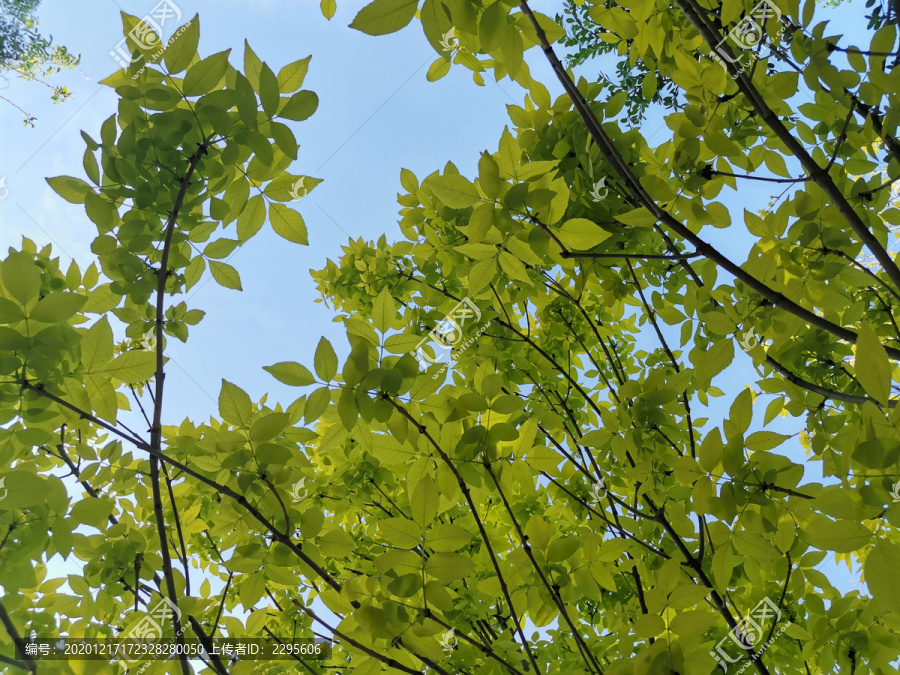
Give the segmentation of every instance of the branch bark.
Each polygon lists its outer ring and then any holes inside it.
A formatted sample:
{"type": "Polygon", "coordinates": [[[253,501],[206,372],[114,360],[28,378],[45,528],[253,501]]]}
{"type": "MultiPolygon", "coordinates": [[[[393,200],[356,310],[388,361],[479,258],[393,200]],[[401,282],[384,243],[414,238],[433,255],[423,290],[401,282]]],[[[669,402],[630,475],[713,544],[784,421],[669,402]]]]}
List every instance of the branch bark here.
{"type": "MultiPolygon", "coordinates": [[[[789,312],[811,325],[826,331],[838,338],[855,345],[859,336],[853,331],[833,323],[796,303],[750,274],[706,242],[657,204],[645,190],[623,157],[604,130],[551,47],[545,33],[525,0],[521,0],[520,6],[531,21],[542,48],[558,79],[570,97],[576,110],[590,135],[606,159],[626,185],[637,201],[667,227],[692,244],[697,252],[717,263],[720,267],[781,309],[789,312]]],[[[885,345],[885,350],[892,359],[900,361],[900,349],[885,345]]]]}
{"type": "MultiPolygon", "coordinates": [[[[168,264],[172,241],[179,213],[190,185],[191,178],[207,150],[205,139],[191,157],[170,214],[164,229],[164,241],[158,272],[155,325],[156,335],[156,369],[154,379],[155,393],[150,445],[156,452],[162,453],[162,416],[165,372],[164,368],[163,329],[165,314],[166,282],[168,278],[168,264]]],[[[161,496],[160,462],[156,456],[151,456],[150,465],[153,505],[168,599],[177,607],[178,599],[168,542],[165,531],[166,525],[161,496]]],[[[190,675],[191,670],[188,661],[180,617],[176,611],[172,617],[177,643],[181,647],[179,658],[183,675],[190,675]]]]}

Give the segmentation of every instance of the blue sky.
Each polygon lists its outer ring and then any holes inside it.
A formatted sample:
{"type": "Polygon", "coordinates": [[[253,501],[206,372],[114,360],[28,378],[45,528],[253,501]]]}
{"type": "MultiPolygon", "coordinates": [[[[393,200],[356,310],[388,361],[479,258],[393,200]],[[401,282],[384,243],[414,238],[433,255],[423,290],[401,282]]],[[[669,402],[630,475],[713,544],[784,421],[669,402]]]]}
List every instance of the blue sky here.
{"type": "MultiPolygon", "coordinates": [[[[522,102],[523,91],[510,81],[475,86],[470,73],[459,66],[437,84],[425,81],[427,66],[437,57],[416,24],[394,35],[374,39],[347,27],[364,1],[342,2],[330,23],[321,14],[314,0],[256,2],[177,0],[185,21],[199,11],[201,23],[200,51],[204,56],[232,47],[232,62],[241,66],[244,38],[273,69],[310,54],[314,55],[304,87],[316,91],[321,101],[317,113],[305,122],[292,124],[302,149],[292,172],[326,179],[306,199],[294,203],[307,222],[309,247],[287,244],[266,228],[230,260],[242,273],[243,294],[204,282],[189,293],[189,305],[208,311],[203,323],[193,328],[187,345],[169,341],[175,365],[167,378],[167,405],[172,423],[175,412],[201,419],[215,412],[221,377],[236,382],[257,398],[267,391],[288,404],[298,393],[280,385],[260,368],[280,360],[310,362],[320,335],[327,335],[339,350],[345,333],[332,323],[333,314],[320,303],[308,271],[340,256],[340,247],[350,237],[399,239],[396,198],[401,167],[410,169],[421,177],[452,161],[465,173],[475,171],[480,150],[495,150],[503,126],[508,122],[505,104],[522,102]]],[[[54,106],[41,85],[12,80],[2,93],[38,118],[35,129],[23,128],[20,113],[7,104],[0,106],[0,123],[4,129],[0,176],[6,175],[7,197],[0,202],[0,246],[17,245],[23,234],[40,243],[53,243],[65,262],[73,257],[84,266],[93,258],[89,246],[96,233],[81,206],[62,201],[46,184],[43,177],[63,174],[83,176],[81,128],[97,138],[100,125],[116,108],[115,92],[96,83],[119,67],[108,53],[122,37],[119,9],[140,17],[151,11],[157,0],[97,0],[87,3],[46,0],[40,6],[41,30],[83,57],[80,69],[55,76],[51,82],[68,86],[75,98],[54,106]]],[[[553,85],[543,61],[534,60],[543,80],[553,85]]]]}
{"type": "MultiPolygon", "coordinates": [[[[258,0],[252,4],[235,0],[176,0],[185,21],[199,11],[201,22],[200,53],[205,56],[232,47],[232,62],[241,67],[244,38],[273,69],[310,54],[314,55],[304,88],[316,90],[321,104],[309,121],[292,124],[302,149],[292,172],[326,179],[310,196],[293,204],[304,216],[309,232],[309,247],[291,245],[265,229],[230,260],[241,273],[244,293],[227,290],[210,281],[192,289],[187,303],[208,313],[186,345],[170,339],[165,421],[176,425],[185,415],[199,421],[215,414],[221,377],[240,385],[257,399],[269,391],[269,402],[290,403],[299,393],[274,381],[261,367],[284,359],[311,364],[319,336],[326,335],[341,353],[345,334],[319,298],[307,270],[322,268],[327,258],[336,259],[348,236],[375,240],[384,233],[390,241],[402,238],[396,223],[400,168],[409,168],[420,178],[452,161],[465,175],[475,175],[480,150],[494,151],[507,118],[506,103],[521,104],[524,92],[508,80],[476,86],[469,71],[457,65],[438,83],[427,83],[424,72],[436,56],[416,23],[397,34],[374,39],[347,27],[365,1],[339,2],[336,16],[329,23],[318,10],[318,0],[258,0]]],[[[20,113],[7,104],[0,105],[0,176],[6,176],[7,196],[0,201],[0,247],[17,246],[23,234],[41,244],[52,243],[66,265],[74,257],[83,268],[94,258],[89,249],[96,232],[80,206],[67,203],[50,190],[43,177],[65,174],[83,177],[81,128],[97,138],[100,125],[116,108],[116,96],[97,82],[118,68],[109,53],[122,37],[119,9],[143,17],[157,0],[94,0],[76,3],[69,0],[43,0],[40,10],[41,30],[83,57],[80,69],[54,77],[52,83],[68,85],[75,99],[53,106],[43,86],[11,80],[1,93],[37,117],[36,129],[23,128],[20,113]]],[[[742,207],[764,208],[773,190],[763,184],[741,184],[740,198],[726,191],[720,196],[738,224],[742,207]]],[[[739,353],[735,363],[715,383],[733,393],[757,379],[748,359],[739,353]]],[[[704,235],[743,262],[749,242],[737,226],[726,231],[706,228],[704,235]]],[[[848,34],[865,29],[861,1],[833,11],[833,32],[840,26],[848,34]]],[[[533,75],[547,86],[554,97],[562,91],[538,51],[527,54],[533,75]]],[[[645,135],[654,146],[669,136],[659,114],[652,114],[644,126],[645,135]]],[[[552,0],[534,0],[531,7],[552,16],[562,5],[552,0]]],[[[596,78],[597,64],[580,69],[586,77],[596,78]]],[[[842,587],[849,587],[849,576],[840,574],[842,587]]],[[[723,411],[713,407],[712,425],[723,411]]],[[[794,461],[803,461],[798,445],[794,461]]]]}

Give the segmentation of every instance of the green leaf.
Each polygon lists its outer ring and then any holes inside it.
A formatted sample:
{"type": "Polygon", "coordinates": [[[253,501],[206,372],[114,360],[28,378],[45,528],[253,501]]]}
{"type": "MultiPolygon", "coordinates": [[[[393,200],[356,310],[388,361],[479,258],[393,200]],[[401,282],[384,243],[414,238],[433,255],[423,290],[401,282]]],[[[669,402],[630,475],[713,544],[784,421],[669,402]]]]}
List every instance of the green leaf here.
{"type": "Polygon", "coordinates": [[[259,92],[260,98],[264,112],[270,117],[274,115],[278,108],[280,101],[279,87],[277,78],[273,71],[263,62],[260,74],[260,85],[259,92]]]}
{"type": "Polygon", "coordinates": [[[15,323],[25,319],[25,314],[18,304],[6,298],[0,297],[0,323],[5,324],[15,323]]]}
{"type": "Polygon", "coordinates": [[[331,391],[329,387],[325,386],[317,389],[308,397],[304,411],[304,419],[308,425],[318,419],[326,411],[331,399],[331,391]]]}
{"type": "Polygon", "coordinates": [[[426,538],[426,544],[437,552],[451,552],[456,551],[469,543],[473,537],[472,533],[459,526],[451,524],[442,524],[436,526],[427,533],[426,538]]]}
{"type": "Polygon", "coordinates": [[[87,195],[94,193],[90,185],[81,179],[68,176],[57,176],[45,179],[52,189],[67,201],[76,204],[84,204],[87,195]]]}
{"type": "Polygon", "coordinates": [[[90,373],[100,369],[112,360],[114,354],[113,335],[107,316],[104,316],[86,331],[81,340],[81,348],[82,362],[87,372],[90,373]]]}
{"type": "Polygon", "coordinates": [[[199,14],[196,14],[186,25],[181,27],[165,50],[164,59],[165,65],[171,75],[187,69],[196,54],[199,42],[199,14]]]}
{"type": "Polygon", "coordinates": [[[635,621],[633,629],[636,635],[645,638],[653,638],[661,634],[665,631],[665,624],[663,620],[660,616],[649,614],[643,614],[635,621]]]}
{"type": "Polygon", "coordinates": [[[703,633],[713,626],[717,621],[719,617],[714,613],[701,610],[692,610],[688,611],[680,612],[670,623],[669,629],[678,635],[683,639],[696,640],[703,633]]]}
{"type": "Polygon", "coordinates": [[[378,521],[379,532],[382,534],[385,541],[390,542],[390,545],[400,548],[412,549],[421,543],[422,536],[420,527],[413,522],[405,518],[393,517],[378,521]]]}
{"type": "Polygon", "coordinates": [[[569,250],[588,250],[601,243],[611,236],[610,234],[591,221],[583,218],[574,218],[566,221],[559,229],[556,234],[564,246],[569,250]]]}
{"type": "Polygon", "coordinates": [[[404,354],[414,351],[423,338],[418,335],[412,335],[404,333],[390,336],[384,341],[384,346],[387,351],[393,354],[404,354]]]}
{"type": "Polygon", "coordinates": [[[453,173],[432,179],[431,188],[437,198],[449,207],[459,209],[471,206],[483,199],[473,184],[461,176],[453,173]]]}
{"type": "Polygon", "coordinates": [[[432,478],[426,474],[418,482],[414,487],[410,499],[411,518],[423,528],[430,524],[432,520],[436,517],[438,511],[439,497],[438,490],[432,478]]]}
{"type": "Polygon", "coordinates": [[[373,301],[372,316],[373,325],[383,333],[390,329],[396,316],[396,305],[391,294],[385,286],[373,301]]]}
{"type": "Polygon", "coordinates": [[[139,350],[126,351],[100,370],[94,372],[102,372],[126,384],[135,384],[149,380],[154,376],[156,369],[156,355],[151,352],[139,350]]]}
{"type": "Polygon", "coordinates": [[[99,164],[94,153],[90,148],[86,148],[83,157],[83,166],[88,176],[95,185],[99,184],[101,180],[99,164]]]}
{"type": "Polygon", "coordinates": [[[41,503],[45,501],[48,481],[44,478],[28,471],[20,470],[5,472],[0,477],[0,494],[4,497],[0,502],[0,513],[6,510],[25,509],[41,503]]]}
{"type": "Polygon", "coordinates": [[[373,564],[379,571],[386,572],[393,570],[397,575],[421,573],[422,565],[422,561],[420,557],[409,551],[389,551],[382,554],[375,559],[373,564]]]}
{"type": "Polygon", "coordinates": [[[182,90],[185,96],[195,96],[205,94],[214,90],[224,77],[227,69],[231,48],[224,51],[214,54],[196,63],[188,68],[182,84],[182,90]]]}
{"type": "Polygon", "coordinates": [[[895,614],[900,614],[900,585],[896,580],[897,571],[900,567],[900,545],[884,540],[878,540],[867,556],[864,563],[864,578],[873,598],[887,609],[893,610],[895,614]]]}
{"type": "Polygon", "coordinates": [[[712,378],[730,364],[734,357],[734,348],[732,340],[723,340],[713,343],[708,350],[699,350],[696,358],[692,350],[692,362],[694,366],[695,376],[699,387],[705,388],[709,386],[712,378]]]}
{"type": "Polygon", "coordinates": [[[243,243],[255,235],[259,230],[265,221],[266,213],[266,207],[264,197],[258,194],[249,198],[248,202],[237,218],[237,232],[238,240],[243,243]]]}
{"type": "Polygon", "coordinates": [[[206,262],[204,258],[200,256],[197,256],[192,259],[185,269],[185,284],[186,290],[190,290],[201,279],[206,267],[206,262]]]}
{"type": "Polygon", "coordinates": [[[478,262],[473,265],[469,274],[468,281],[469,292],[471,296],[475,296],[493,280],[497,271],[497,260],[493,259],[487,259],[478,262]]]}
{"type": "Polygon", "coordinates": [[[502,37],[507,25],[507,13],[501,2],[494,2],[487,6],[480,19],[478,27],[478,33],[482,49],[486,52],[491,53],[500,47],[502,37]]]}
{"type": "Polygon", "coordinates": [[[521,282],[525,284],[530,284],[531,282],[524,264],[517,258],[506,251],[501,251],[499,255],[499,264],[501,269],[511,280],[521,282]]]}
{"type": "Polygon", "coordinates": [[[621,223],[635,227],[651,227],[657,222],[657,218],[649,211],[644,207],[616,215],[615,219],[621,223]]]}
{"type": "Polygon", "coordinates": [[[46,323],[56,323],[68,320],[84,306],[88,298],[74,293],[52,293],[40,300],[33,310],[29,314],[29,318],[46,323]]]}
{"type": "Polygon", "coordinates": [[[889,400],[891,376],[892,369],[885,350],[874,331],[869,324],[864,322],[860,327],[856,350],[855,370],[857,379],[867,394],[883,405],[887,405],[889,400]]]}
{"type": "Polygon", "coordinates": [[[262,68],[262,62],[251,47],[246,39],[244,41],[244,74],[251,86],[258,92],[260,87],[260,75],[262,68]]]}
{"type": "Polygon", "coordinates": [[[320,9],[324,17],[329,20],[333,17],[336,11],[336,0],[320,0],[320,9]]]}
{"type": "Polygon", "coordinates": [[[266,579],[262,572],[256,572],[244,577],[238,588],[238,594],[241,603],[246,610],[250,610],[265,594],[266,586],[266,579]]]}
{"type": "MultiPolygon", "coordinates": [[[[735,398],[729,410],[729,422],[735,425],[737,429],[737,434],[742,435],[748,430],[752,420],[752,394],[749,388],[744,388],[735,398]]],[[[729,438],[734,434],[728,433],[729,438]]],[[[730,431],[727,426],[726,432],[730,431]]]]}
{"type": "Polygon", "coordinates": [[[734,571],[734,555],[731,544],[726,542],[725,544],[719,546],[716,550],[712,560],[712,568],[714,580],[717,586],[724,589],[729,587],[729,582],[734,571]]]}
{"type": "Polygon", "coordinates": [[[865,527],[861,522],[841,519],[833,520],[822,514],[814,514],[810,522],[802,528],[805,533],[810,544],[818,549],[843,553],[854,552],[864,547],[872,538],[872,531],[865,527]]]}
{"type": "Polygon", "coordinates": [[[745,448],[755,451],[766,451],[775,448],[791,437],[790,436],[768,431],[760,431],[750,434],[745,441],[745,448]]]}
{"type": "Polygon", "coordinates": [[[241,242],[229,239],[219,239],[212,242],[205,247],[203,253],[206,256],[210,258],[225,258],[229,256],[241,242]]]}
{"type": "Polygon", "coordinates": [[[676,196],[675,190],[665,181],[659,177],[654,175],[645,175],[639,179],[641,184],[653,200],[660,202],[668,202],[674,200],[676,196]]]}
{"type": "Polygon", "coordinates": [[[473,572],[475,568],[475,563],[469,558],[456,553],[439,552],[432,555],[428,560],[425,567],[426,572],[440,580],[445,581],[452,581],[464,578],[473,572]]]}
{"type": "Polygon", "coordinates": [[[322,336],[317,346],[314,359],[314,366],[316,373],[320,379],[327,382],[332,380],[337,373],[338,359],[329,341],[322,336]]]}
{"type": "Polygon", "coordinates": [[[258,419],[253,423],[250,429],[249,434],[251,440],[257,443],[267,441],[280,435],[290,421],[290,415],[282,412],[274,412],[258,419]]]}
{"type": "Polygon", "coordinates": [[[249,424],[253,409],[251,400],[247,393],[235,385],[223,379],[218,401],[219,413],[224,421],[236,426],[245,427],[249,424]]]}
{"type": "Polygon", "coordinates": [[[292,95],[289,99],[277,113],[280,117],[294,121],[302,121],[307,119],[313,115],[318,107],[318,97],[313,91],[303,90],[292,95]]]}
{"type": "Polygon", "coordinates": [[[569,559],[581,546],[581,540],[577,537],[567,537],[551,542],[547,549],[547,560],[553,562],[560,562],[569,559]]]}
{"type": "Polygon", "coordinates": [[[214,279],[222,286],[228,288],[242,291],[242,287],[239,275],[236,269],[226,263],[212,260],[209,263],[210,270],[214,279]]]}
{"type": "Polygon", "coordinates": [[[307,230],[304,221],[300,214],[296,211],[280,203],[271,203],[269,209],[269,219],[273,229],[277,234],[291,242],[303,245],[308,245],[307,230]]]}
{"type": "Polygon", "coordinates": [[[107,199],[92,192],[85,196],[84,204],[86,213],[91,220],[97,225],[100,233],[110,232],[119,221],[119,216],[114,204],[107,199]]]}
{"type": "Polygon", "coordinates": [[[277,76],[277,82],[279,90],[283,93],[291,93],[297,91],[302,85],[309,67],[311,56],[307,56],[306,58],[295,61],[281,68],[277,76]]]}
{"type": "Polygon", "coordinates": [[[383,35],[395,32],[408,25],[415,15],[417,7],[417,0],[375,0],[360,11],[349,26],[369,35],[383,35]]]}
{"type": "Polygon", "coordinates": [[[264,369],[273,375],[276,379],[285,384],[292,386],[304,386],[315,383],[315,379],[308,369],[300,364],[293,362],[280,362],[269,366],[265,366],[264,369]]]}
{"type": "Polygon", "coordinates": [[[451,62],[446,58],[440,57],[433,62],[426,73],[426,80],[430,82],[435,82],[441,79],[449,73],[451,66],[451,62]]]}
{"type": "Polygon", "coordinates": [[[113,499],[102,497],[87,497],[75,503],[69,513],[69,517],[73,522],[88,525],[104,530],[109,516],[112,514],[115,507],[115,503],[113,499]]]}

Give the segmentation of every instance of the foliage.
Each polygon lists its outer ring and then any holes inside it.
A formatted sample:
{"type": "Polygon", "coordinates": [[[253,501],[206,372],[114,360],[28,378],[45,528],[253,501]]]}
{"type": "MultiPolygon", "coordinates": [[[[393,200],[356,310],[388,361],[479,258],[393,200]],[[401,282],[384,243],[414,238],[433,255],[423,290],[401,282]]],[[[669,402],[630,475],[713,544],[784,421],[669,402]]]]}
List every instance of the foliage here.
{"type": "MultiPolygon", "coordinates": [[[[645,119],[647,109],[651,104],[660,103],[667,108],[678,109],[682,106],[678,98],[679,89],[671,79],[660,77],[653,66],[640,59],[633,61],[628,58],[621,58],[616,64],[616,79],[611,79],[601,71],[598,76],[600,81],[606,84],[609,97],[623,91],[627,94],[627,120],[635,126],[645,119]]],[[[563,46],[576,48],[575,53],[567,57],[567,63],[571,68],[590,62],[601,55],[615,53],[621,56],[626,55],[633,38],[628,38],[603,29],[591,16],[591,11],[596,13],[619,5],[612,0],[602,5],[577,4],[574,0],[566,0],[562,17],[557,14],[556,21],[566,28],[566,36],[559,41],[563,46]]]]}
{"type": "MultiPolygon", "coordinates": [[[[525,4],[376,0],[358,14],[352,26],[371,35],[392,32],[418,19],[439,56],[428,73],[435,80],[454,64],[520,82],[530,93],[471,180],[451,164],[423,178],[401,171],[401,242],[353,240],[314,277],[346,328],[350,350],[345,359],[323,338],[310,368],[290,361],[266,367],[275,378],[304,392],[287,407],[253,399],[237,385],[222,381],[218,420],[162,423],[166,339],[184,339],[203,313],[171,298],[196,284],[208,263],[218,283],[239,289],[238,272],[219,261],[269,220],[276,232],[300,244],[306,240],[301,216],[283,205],[298,177],[285,173],[298,148],[290,127],[274,119],[303,120],[315,111],[316,95],[301,90],[307,58],[275,72],[245,49],[243,74],[228,64],[229,52],[198,58],[199,19],[166,51],[163,70],[121,71],[105,81],[120,94],[119,110],[87,144],[85,181],[67,176],[49,179],[58,194],[84,207],[97,228],[96,265],[66,270],[27,241],[0,265],[4,497],[0,504],[5,652],[26,634],[108,635],[141,614],[127,611],[164,595],[177,604],[197,635],[309,635],[313,629],[336,638],[332,667],[354,672],[713,673],[719,659],[762,673],[889,673],[900,652],[900,598],[896,591],[900,418],[897,402],[900,271],[891,252],[900,218],[889,188],[898,179],[896,27],[888,23],[857,48],[813,21],[815,4],[782,8],[797,29],[786,52],[778,50],[779,26],[766,26],[774,53],[727,48],[721,64],[708,56],[721,37],[712,18],[730,29],[752,5],[730,2],[709,10],[690,0],[657,6],[635,1],[591,14],[606,30],[636,29],[628,57],[651,63],[677,86],[686,106],[665,116],[673,138],[653,148],[620,118],[628,95],[599,99],[604,84],[573,79],[552,51],[563,29],[525,4]],[[768,208],[733,214],[717,197],[753,179],[784,189],[768,208]],[[831,554],[864,573],[868,594],[839,589],[815,567],[831,554]],[[538,45],[567,93],[555,100],[530,75],[523,53],[538,45]],[[65,594],[46,574],[45,559],[58,552],[85,563],[65,594]],[[728,383],[722,373],[739,355],[745,348],[759,376],[752,388],[728,383]],[[710,242],[717,227],[747,236],[749,254],[743,264],[710,242]],[[152,430],[149,439],[122,425],[130,394],[152,430]],[[456,345],[449,374],[434,348],[423,341],[456,345]],[[85,492],[68,495],[60,471],[75,473],[85,492]],[[587,166],[603,172],[608,192],[601,196],[587,166]],[[150,327],[156,332],[152,352],[135,343],[150,327]],[[237,233],[205,242],[234,221],[237,233]],[[441,48],[448,32],[459,41],[452,53],[441,48]],[[132,591],[139,577],[148,598],[132,591]]],[[[317,664],[272,662],[265,672],[317,671],[317,664]]],[[[250,672],[251,665],[210,663],[214,672],[250,672]]]]}
{"type": "MultiPolygon", "coordinates": [[[[52,47],[52,38],[46,38],[38,31],[38,20],[35,13],[41,0],[11,0],[3,2],[0,8],[0,72],[14,72],[26,80],[39,82],[51,90],[51,99],[57,104],[73,96],[66,87],[49,85],[43,78],[78,65],[81,57],[70,54],[65,46],[59,45],[52,47]]],[[[35,118],[23,110],[26,126],[34,126],[35,118]]]]}

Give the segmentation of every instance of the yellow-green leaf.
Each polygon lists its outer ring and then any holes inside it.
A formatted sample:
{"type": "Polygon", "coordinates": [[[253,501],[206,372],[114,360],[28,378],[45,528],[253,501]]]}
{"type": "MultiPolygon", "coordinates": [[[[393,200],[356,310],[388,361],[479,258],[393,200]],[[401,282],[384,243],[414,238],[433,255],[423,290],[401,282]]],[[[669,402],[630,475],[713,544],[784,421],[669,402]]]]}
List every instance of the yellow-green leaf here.
{"type": "Polygon", "coordinates": [[[610,233],[606,231],[592,221],[582,218],[574,218],[566,221],[557,231],[556,235],[568,250],[588,250],[601,243],[610,237],[610,233]]]}
{"type": "Polygon", "coordinates": [[[235,268],[223,262],[212,260],[209,263],[210,270],[214,279],[224,287],[237,290],[242,290],[239,274],[235,268]]]}
{"type": "Polygon", "coordinates": [[[308,245],[307,230],[305,224],[301,215],[296,211],[282,204],[276,203],[271,203],[269,210],[269,217],[273,230],[282,237],[294,243],[304,245],[308,245]]]}
{"type": "Polygon", "coordinates": [[[370,35],[383,35],[395,32],[403,28],[411,21],[415,14],[417,6],[417,0],[375,0],[360,11],[351,23],[350,27],[370,35]]]}
{"type": "Polygon", "coordinates": [[[224,77],[228,66],[228,58],[231,48],[224,51],[214,54],[194,64],[188,68],[182,84],[182,91],[187,96],[201,95],[212,91],[224,77]]]}
{"type": "Polygon", "coordinates": [[[196,14],[182,29],[180,33],[176,33],[171,42],[166,48],[164,56],[164,62],[171,75],[187,69],[197,52],[199,40],[199,14],[196,14]]]}
{"type": "Polygon", "coordinates": [[[451,581],[464,578],[474,570],[475,566],[474,562],[469,558],[456,553],[439,552],[432,555],[429,559],[425,567],[426,572],[440,580],[445,581],[451,581]]]}
{"type": "Polygon", "coordinates": [[[473,184],[463,177],[457,174],[448,174],[433,179],[431,186],[436,197],[448,207],[459,209],[471,206],[483,199],[473,184]]]}
{"type": "Polygon", "coordinates": [[[855,370],[857,379],[867,393],[881,404],[886,405],[889,399],[891,376],[891,366],[884,348],[873,330],[868,323],[863,323],[860,327],[856,350],[855,370]]]}

